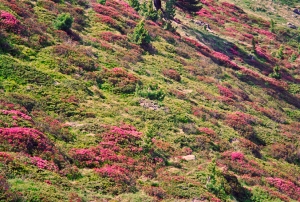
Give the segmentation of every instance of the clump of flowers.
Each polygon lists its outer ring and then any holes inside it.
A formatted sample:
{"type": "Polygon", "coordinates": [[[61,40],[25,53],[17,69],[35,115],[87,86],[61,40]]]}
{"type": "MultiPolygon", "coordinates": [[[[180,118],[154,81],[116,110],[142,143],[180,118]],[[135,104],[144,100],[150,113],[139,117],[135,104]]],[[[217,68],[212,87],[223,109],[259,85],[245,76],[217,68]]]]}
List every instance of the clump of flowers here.
{"type": "Polygon", "coordinates": [[[19,117],[25,120],[32,121],[32,118],[29,116],[17,110],[0,110],[0,113],[7,115],[14,115],[19,117]]]}
{"type": "Polygon", "coordinates": [[[105,165],[105,166],[101,168],[97,168],[95,169],[96,173],[97,173],[104,177],[108,177],[112,179],[117,182],[122,182],[129,183],[130,181],[130,177],[128,176],[129,172],[128,170],[119,166],[113,165],[105,165]]]}
{"type": "Polygon", "coordinates": [[[241,112],[234,112],[232,113],[227,115],[225,120],[226,124],[233,128],[243,135],[244,137],[251,138],[254,132],[253,128],[251,124],[254,124],[256,121],[252,116],[241,112]]]}
{"type": "Polygon", "coordinates": [[[280,178],[275,178],[269,177],[265,179],[268,183],[276,188],[281,192],[287,195],[293,199],[299,201],[300,199],[300,187],[296,185],[292,182],[287,180],[284,180],[280,178]]]}
{"type": "Polygon", "coordinates": [[[231,159],[234,160],[243,161],[244,159],[244,154],[240,152],[232,152],[231,155],[231,159]]]}
{"type": "Polygon", "coordinates": [[[204,133],[212,137],[215,137],[216,135],[215,131],[213,129],[205,127],[200,127],[199,130],[201,133],[204,133]]]}
{"type": "Polygon", "coordinates": [[[3,152],[0,152],[0,162],[7,164],[8,163],[13,161],[13,157],[7,153],[3,152]]]}
{"type": "Polygon", "coordinates": [[[228,88],[221,85],[217,85],[218,88],[221,95],[222,95],[229,98],[234,99],[235,97],[232,91],[228,88]]]}
{"type": "Polygon", "coordinates": [[[169,78],[179,82],[180,80],[181,82],[181,77],[180,75],[176,70],[172,69],[166,69],[162,71],[163,75],[169,78]]]}
{"type": "Polygon", "coordinates": [[[11,31],[17,31],[19,27],[20,22],[17,20],[15,16],[10,13],[6,11],[0,10],[0,28],[3,29],[11,31]]]}
{"type": "Polygon", "coordinates": [[[53,147],[43,133],[34,129],[30,128],[15,127],[13,128],[0,128],[0,143],[5,145],[9,145],[10,149],[8,150],[17,151],[24,151],[30,154],[32,154],[36,152],[40,153],[45,152],[49,152],[53,150],[53,147]]]}
{"type": "Polygon", "coordinates": [[[44,169],[52,171],[57,171],[58,169],[58,167],[52,162],[46,161],[48,160],[43,160],[42,158],[35,156],[33,157],[31,157],[31,163],[41,169],[44,169]]]}
{"type": "Polygon", "coordinates": [[[101,87],[104,88],[108,88],[108,89],[112,88],[113,91],[121,93],[131,93],[135,91],[136,87],[136,86],[139,82],[139,79],[135,76],[133,74],[129,73],[122,68],[116,67],[117,68],[109,69],[103,69],[103,70],[98,77],[98,83],[100,83],[101,87]]]}

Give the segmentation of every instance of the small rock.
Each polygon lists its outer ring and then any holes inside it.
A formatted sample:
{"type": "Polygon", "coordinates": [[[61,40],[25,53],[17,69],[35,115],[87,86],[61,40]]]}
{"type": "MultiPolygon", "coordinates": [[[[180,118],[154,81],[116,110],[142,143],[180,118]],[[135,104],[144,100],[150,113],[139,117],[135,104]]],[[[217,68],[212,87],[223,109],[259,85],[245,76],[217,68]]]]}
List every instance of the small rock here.
{"type": "Polygon", "coordinates": [[[299,15],[300,15],[300,9],[294,9],[293,12],[299,15]]]}
{"type": "Polygon", "coordinates": [[[187,156],[182,156],[182,160],[183,159],[187,161],[195,160],[195,155],[185,155],[187,156]]]}
{"type": "Polygon", "coordinates": [[[289,22],[287,24],[288,27],[294,29],[298,29],[296,28],[298,27],[293,24],[289,22]]]}

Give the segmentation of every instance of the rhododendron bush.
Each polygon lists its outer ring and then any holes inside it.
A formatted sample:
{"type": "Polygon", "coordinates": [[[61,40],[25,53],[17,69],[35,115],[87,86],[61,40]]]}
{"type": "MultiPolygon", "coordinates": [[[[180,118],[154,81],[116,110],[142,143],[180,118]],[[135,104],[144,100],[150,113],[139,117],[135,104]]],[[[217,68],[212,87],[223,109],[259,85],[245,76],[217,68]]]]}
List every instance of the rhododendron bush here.
{"type": "Polygon", "coordinates": [[[154,172],[155,168],[162,163],[160,158],[143,157],[143,150],[141,146],[142,134],[133,127],[129,125],[123,125],[119,126],[111,126],[108,131],[100,135],[101,141],[98,146],[85,149],[73,149],[69,152],[79,167],[86,167],[95,168],[95,172],[100,174],[102,176],[111,178],[117,182],[129,183],[129,181],[134,179],[143,173],[148,175],[154,172]]]}
{"type": "Polygon", "coordinates": [[[53,150],[53,145],[51,145],[50,141],[46,138],[44,134],[36,130],[31,128],[26,128],[16,127],[14,128],[0,128],[0,143],[8,146],[4,146],[9,148],[8,149],[8,150],[19,151],[24,151],[31,154],[37,153],[41,153],[46,152],[46,153],[54,151],[53,150]]]}
{"type": "Polygon", "coordinates": [[[15,16],[10,13],[6,11],[0,10],[0,28],[5,30],[18,31],[20,22],[17,20],[15,16]]]}
{"type": "Polygon", "coordinates": [[[125,93],[131,93],[135,91],[136,86],[139,82],[139,79],[135,76],[122,68],[119,68],[107,69],[105,67],[98,77],[98,81],[105,89],[105,85],[107,84],[112,86],[114,92],[125,93]]]}

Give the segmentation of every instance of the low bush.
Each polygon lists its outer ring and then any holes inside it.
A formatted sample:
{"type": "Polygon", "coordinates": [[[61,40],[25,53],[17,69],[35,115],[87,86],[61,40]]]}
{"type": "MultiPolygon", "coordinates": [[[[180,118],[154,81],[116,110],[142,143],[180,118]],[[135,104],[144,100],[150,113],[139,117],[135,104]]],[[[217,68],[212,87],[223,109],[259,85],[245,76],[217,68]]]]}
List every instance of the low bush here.
{"type": "Polygon", "coordinates": [[[59,15],[58,16],[55,21],[54,23],[54,27],[57,29],[66,31],[68,30],[72,27],[73,19],[69,13],[63,13],[59,15]]]}
{"type": "Polygon", "coordinates": [[[164,76],[168,77],[169,78],[179,82],[181,81],[181,77],[180,75],[176,70],[172,69],[164,69],[162,72],[164,76]]]}
{"type": "Polygon", "coordinates": [[[139,79],[135,76],[133,74],[129,73],[122,68],[118,68],[108,69],[104,68],[103,70],[98,76],[97,82],[99,83],[101,88],[113,89],[111,90],[118,93],[131,93],[135,91],[136,87],[139,82],[139,79]]]}

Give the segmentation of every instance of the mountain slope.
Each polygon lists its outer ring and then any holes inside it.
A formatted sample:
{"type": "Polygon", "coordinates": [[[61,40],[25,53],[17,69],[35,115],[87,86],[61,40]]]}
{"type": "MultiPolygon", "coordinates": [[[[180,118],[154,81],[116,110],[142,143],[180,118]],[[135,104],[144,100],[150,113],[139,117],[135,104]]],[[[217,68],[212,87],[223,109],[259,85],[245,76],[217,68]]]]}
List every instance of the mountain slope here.
{"type": "Polygon", "coordinates": [[[295,1],[292,8],[284,5],[285,1],[277,2],[228,1],[200,0],[201,9],[194,13],[178,7],[170,30],[163,29],[165,23],[159,16],[156,21],[144,20],[145,28],[149,33],[151,42],[138,44],[132,40],[136,26],[140,26],[145,13],[136,11],[124,0],[107,0],[104,5],[92,0],[57,1],[43,0],[33,1],[29,0],[15,1],[0,0],[0,184],[0,201],[209,201],[300,201],[300,109],[300,66],[299,49],[300,31],[287,26],[287,21],[300,27],[299,18],[292,17],[294,8],[300,5],[295,1]],[[73,19],[71,28],[58,29],[58,16],[68,12],[73,19]]]}

